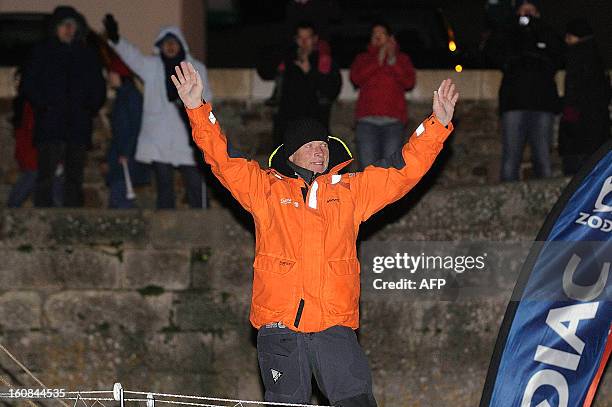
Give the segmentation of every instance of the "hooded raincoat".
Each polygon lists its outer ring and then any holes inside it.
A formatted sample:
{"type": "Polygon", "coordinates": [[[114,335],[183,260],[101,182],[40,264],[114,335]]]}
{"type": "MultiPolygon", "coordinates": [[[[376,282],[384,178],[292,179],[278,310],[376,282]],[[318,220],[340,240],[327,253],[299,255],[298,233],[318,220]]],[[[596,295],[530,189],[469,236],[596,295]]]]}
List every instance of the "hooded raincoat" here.
{"type": "MultiPolygon", "coordinates": [[[[157,47],[153,47],[155,55],[151,56],[143,55],[138,48],[121,37],[117,44],[110,43],[121,58],[144,82],[144,100],[142,124],[138,139],[135,158],[141,162],[150,163],[154,161],[175,165],[195,165],[194,154],[190,142],[191,138],[175,104],[167,99],[165,69],[157,47]]],[[[202,78],[205,90],[201,98],[211,102],[212,96],[207,78],[207,72],[205,66],[190,55],[188,46],[180,29],[174,26],[169,26],[161,29],[154,43],[156,43],[168,34],[174,35],[180,42],[186,55],[186,60],[192,63],[202,78]]]]}

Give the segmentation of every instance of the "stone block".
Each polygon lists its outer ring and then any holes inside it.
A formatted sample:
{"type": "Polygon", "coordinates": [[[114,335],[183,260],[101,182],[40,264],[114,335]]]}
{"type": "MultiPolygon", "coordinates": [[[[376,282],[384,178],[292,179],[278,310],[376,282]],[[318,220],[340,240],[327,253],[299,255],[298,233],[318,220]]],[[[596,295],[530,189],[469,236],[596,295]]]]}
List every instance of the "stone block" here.
{"type": "Polygon", "coordinates": [[[0,296],[0,331],[21,331],[41,328],[41,309],[42,302],[39,294],[32,291],[22,291],[20,292],[6,292],[0,296]]]}
{"type": "Polygon", "coordinates": [[[24,246],[17,250],[7,249],[1,249],[3,261],[0,265],[0,286],[21,289],[39,288],[46,289],[69,288],[94,288],[101,289],[118,287],[121,270],[121,262],[116,253],[78,247],[64,246],[53,249],[38,249],[24,246]]]}
{"type": "Polygon", "coordinates": [[[169,305],[166,309],[158,303],[148,301],[146,297],[135,292],[92,291],[64,291],[48,297],[44,304],[44,313],[48,328],[65,332],[79,332],[90,333],[99,332],[109,335],[142,335],[160,330],[168,324],[170,313],[169,305]]]}
{"type": "Polygon", "coordinates": [[[135,210],[111,211],[98,211],[94,213],[86,209],[76,211],[64,209],[53,213],[49,220],[51,228],[49,237],[60,244],[106,244],[119,245],[127,243],[140,243],[144,241],[148,227],[148,223],[143,213],[135,210]]]}
{"type": "Polygon", "coordinates": [[[207,334],[195,332],[176,332],[168,333],[156,334],[148,338],[146,344],[148,351],[149,358],[146,362],[146,367],[150,369],[162,372],[175,372],[180,371],[186,374],[192,374],[205,373],[214,371],[212,353],[212,334],[207,334]]]}
{"type": "Polygon", "coordinates": [[[209,292],[194,290],[187,292],[179,293],[175,294],[173,305],[173,315],[174,325],[181,331],[221,332],[234,330],[239,323],[248,315],[243,306],[232,301],[232,297],[224,292],[216,291],[209,292]]]}
{"type": "MultiPolygon", "coordinates": [[[[151,221],[150,243],[155,247],[166,248],[185,248],[206,246],[211,247],[222,247],[226,244],[228,237],[239,240],[253,238],[247,229],[252,222],[249,214],[241,211],[238,216],[224,208],[214,208],[204,211],[193,210],[175,211],[157,211],[151,221]]],[[[232,200],[233,207],[239,210],[236,203],[232,200]]]]}
{"type": "MultiPolygon", "coordinates": [[[[0,343],[21,363],[34,373],[43,371],[45,367],[45,361],[43,357],[48,349],[47,345],[52,342],[50,336],[46,333],[38,331],[28,332],[26,336],[23,331],[6,331],[0,331],[0,343]]],[[[2,354],[0,361],[2,367],[16,376],[24,371],[3,352],[1,350],[2,354]]],[[[30,383],[28,379],[21,383],[30,383]]]]}
{"type": "Polygon", "coordinates": [[[172,250],[150,249],[146,250],[135,249],[133,250],[126,250],[124,257],[125,279],[124,283],[124,288],[138,289],[155,286],[160,287],[166,290],[179,290],[188,288],[190,283],[190,252],[187,250],[172,250]]]}
{"type": "Polygon", "coordinates": [[[19,209],[17,210],[5,210],[0,213],[2,217],[2,232],[0,236],[0,240],[4,246],[14,247],[31,246],[47,247],[59,245],[138,245],[144,241],[148,230],[148,222],[142,211],[132,210],[94,211],[90,209],[55,209],[51,210],[31,209],[19,209]]]}

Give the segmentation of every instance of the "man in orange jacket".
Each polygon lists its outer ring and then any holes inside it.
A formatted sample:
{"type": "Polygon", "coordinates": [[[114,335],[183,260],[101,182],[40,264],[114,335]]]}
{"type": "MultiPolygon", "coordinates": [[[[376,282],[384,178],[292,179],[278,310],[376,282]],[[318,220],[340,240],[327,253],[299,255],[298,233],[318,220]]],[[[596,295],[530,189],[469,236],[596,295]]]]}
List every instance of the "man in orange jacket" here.
{"type": "Polygon", "coordinates": [[[172,79],[187,110],[193,131],[192,135],[216,177],[254,218],[256,234],[256,251],[250,321],[259,330],[257,343],[259,364],[265,388],[265,401],[286,403],[309,403],[311,395],[311,378],[313,373],[321,390],[333,405],[345,407],[376,406],[368,363],[353,331],[359,324],[360,269],[355,250],[359,224],[388,204],[402,198],[429,169],[453,128],[451,121],[458,96],[450,79],[444,80],[433,96],[433,114],[422,123],[400,151],[356,173],[340,173],[351,162],[350,154],[341,141],[329,136],[324,126],[312,119],[297,120],[287,127],[283,144],[271,158],[271,168],[263,169],[255,162],[238,156],[229,144],[208,104],[201,100],[203,87],[201,77],[190,64],[182,62],[172,79]]]}

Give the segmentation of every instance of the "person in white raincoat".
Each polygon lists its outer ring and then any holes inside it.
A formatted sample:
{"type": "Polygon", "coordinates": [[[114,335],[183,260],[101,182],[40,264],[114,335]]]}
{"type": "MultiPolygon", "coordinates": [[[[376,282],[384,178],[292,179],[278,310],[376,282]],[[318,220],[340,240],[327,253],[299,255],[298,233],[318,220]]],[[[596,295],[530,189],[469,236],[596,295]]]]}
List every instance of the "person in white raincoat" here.
{"type": "Polygon", "coordinates": [[[145,55],[135,46],[119,35],[117,22],[110,14],[103,19],[110,44],[123,60],[144,82],[144,100],[142,124],[138,140],[135,157],[138,161],[152,164],[155,176],[157,189],[157,208],[175,208],[174,179],[174,168],[179,168],[186,187],[187,197],[190,207],[195,208],[206,207],[206,187],[199,164],[202,160],[199,150],[193,148],[188,119],[184,113],[184,109],[170,78],[175,66],[184,60],[192,63],[200,73],[205,84],[202,99],[211,102],[212,96],[208,83],[205,66],[190,55],[188,46],[179,28],[174,26],[162,27],[155,41],[154,50],[155,55],[145,55]]]}

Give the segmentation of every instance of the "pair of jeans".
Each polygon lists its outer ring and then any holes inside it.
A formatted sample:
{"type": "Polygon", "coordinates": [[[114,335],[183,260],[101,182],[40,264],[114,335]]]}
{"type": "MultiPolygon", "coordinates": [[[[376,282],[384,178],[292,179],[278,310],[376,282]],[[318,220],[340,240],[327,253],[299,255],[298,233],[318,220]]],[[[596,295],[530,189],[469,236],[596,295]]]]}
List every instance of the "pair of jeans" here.
{"type": "MultiPolygon", "coordinates": [[[[7,206],[10,208],[20,208],[28,198],[35,190],[38,172],[34,170],[26,170],[21,173],[18,179],[11,189],[7,202],[7,206]]],[[[62,176],[57,176],[53,177],[52,194],[53,205],[59,207],[63,205],[63,193],[64,181],[62,176]]]]}
{"type": "Polygon", "coordinates": [[[501,182],[518,181],[521,162],[525,145],[527,141],[531,148],[532,161],[535,174],[538,178],[551,177],[551,167],[550,152],[553,133],[554,113],[541,111],[514,110],[505,112],[501,115],[502,137],[502,155],[501,182]]]}
{"type": "Polygon", "coordinates": [[[36,182],[35,195],[34,202],[36,207],[50,207],[54,206],[53,189],[54,180],[58,165],[63,162],[64,170],[63,206],[68,207],[82,207],[84,202],[83,185],[84,168],[86,156],[86,146],[60,142],[50,142],[38,145],[38,172],[36,182]]]}
{"type": "Polygon", "coordinates": [[[265,389],[265,401],[272,402],[309,404],[312,391],[311,379],[313,375],[322,393],[328,398],[332,405],[340,407],[376,407],[376,402],[372,393],[372,382],[370,369],[366,356],[358,342],[355,333],[351,328],[343,326],[333,326],[320,332],[306,333],[295,332],[287,328],[272,327],[268,328],[264,326],[259,330],[257,338],[257,349],[259,366],[265,389]]]}
{"type": "Polygon", "coordinates": [[[371,164],[383,158],[388,157],[397,151],[401,149],[405,141],[404,126],[402,122],[392,122],[388,124],[376,124],[362,120],[356,123],[356,138],[360,164],[362,169],[371,164]]]}
{"type": "MultiPolygon", "coordinates": [[[[196,166],[180,165],[178,169],[183,179],[185,187],[188,203],[191,208],[207,208],[207,190],[203,175],[200,169],[196,166]]],[[[155,176],[157,191],[157,209],[173,209],[176,207],[174,185],[174,167],[172,164],[157,162],[153,162],[153,169],[155,176]]]]}

